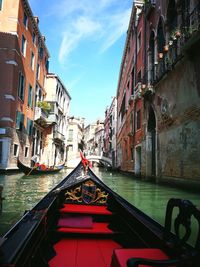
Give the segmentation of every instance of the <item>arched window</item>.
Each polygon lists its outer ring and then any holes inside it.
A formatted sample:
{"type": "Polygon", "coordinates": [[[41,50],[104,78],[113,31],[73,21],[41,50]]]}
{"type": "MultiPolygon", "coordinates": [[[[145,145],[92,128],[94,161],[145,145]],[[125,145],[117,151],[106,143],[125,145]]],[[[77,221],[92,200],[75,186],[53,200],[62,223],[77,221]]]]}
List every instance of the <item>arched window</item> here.
{"type": "Polygon", "coordinates": [[[155,36],[154,31],[152,31],[150,36],[149,43],[149,56],[148,65],[149,63],[148,72],[148,82],[152,83],[154,81],[155,69],[154,62],[155,64],[155,36]]]}
{"type": "Polygon", "coordinates": [[[174,32],[177,28],[177,17],[178,17],[176,5],[175,0],[170,0],[168,5],[167,14],[167,18],[168,30],[170,34],[174,32]]]}
{"type": "Polygon", "coordinates": [[[157,35],[157,49],[158,53],[163,53],[163,49],[165,44],[165,38],[163,30],[163,24],[161,18],[160,18],[158,26],[157,35]]]}

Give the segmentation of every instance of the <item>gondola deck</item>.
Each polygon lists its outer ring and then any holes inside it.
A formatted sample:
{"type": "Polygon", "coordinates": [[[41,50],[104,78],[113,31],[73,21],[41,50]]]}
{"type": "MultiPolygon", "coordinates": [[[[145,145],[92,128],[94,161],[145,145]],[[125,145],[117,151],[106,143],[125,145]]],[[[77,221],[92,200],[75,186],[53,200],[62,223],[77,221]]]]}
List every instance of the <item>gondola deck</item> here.
{"type": "Polygon", "coordinates": [[[25,214],[22,219],[5,234],[0,249],[0,266],[4,267],[8,266],[17,267],[33,267],[37,266],[46,267],[107,267],[162,266],[177,266],[186,267],[190,261],[190,267],[198,267],[200,260],[200,236],[199,231],[196,236],[198,241],[194,247],[186,243],[190,235],[191,226],[190,221],[192,215],[197,221],[199,227],[200,225],[200,212],[191,202],[178,199],[170,199],[167,206],[165,226],[162,226],[114,192],[108,187],[89,169],[85,175],[81,162],[63,181],[52,190],[30,211],[25,214]],[[175,234],[171,233],[172,219],[172,215],[174,208],[179,210],[175,223],[175,234]],[[179,234],[180,225],[185,227],[185,234],[181,237],[179,234]],[[154,264],[153,260],[159,260],[161,265],[157,262],[154,264]],[[135,261],[139,261],[140,265],[136,265],[135,261]],[[135,260],[140,257],[144,258],[135,260]],[[169,260],[170,264],[166,265],[169,260]]]}

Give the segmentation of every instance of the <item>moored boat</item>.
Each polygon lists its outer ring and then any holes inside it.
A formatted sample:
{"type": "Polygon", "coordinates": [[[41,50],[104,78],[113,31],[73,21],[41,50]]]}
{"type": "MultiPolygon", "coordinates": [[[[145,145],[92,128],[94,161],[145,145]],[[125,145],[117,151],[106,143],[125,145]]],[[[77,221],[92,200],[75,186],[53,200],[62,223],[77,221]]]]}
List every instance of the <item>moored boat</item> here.
{"type": "Polygon", "coordinates": [[[64,168],[64,164],[63,164],[56,166],[48,168],[46,166],[44,169],[39,166],[29,167],[25,165],[19,160],[18,159],[17,166],[24,174],[29,175],[33,175],[37,174],[35,175],[46,174],[51,174],[56,173],[63,169],[64,168]]]}
{"type": "Polygon", "coordinates": [[[21,267],[25,266],[76,267],[104,267],[163,266],[189,266],[195,267],[199,266],[200,258],[200,238],[199,229],[195,235],[196,241],[194,247],[187,243],[190,236],[191,231],[197,228],[191,228],[190,219],[195,218],[200,227],[200,211],[190,201],[178,199],[170,199],[167,206],[165,225],[161,225],[132,205],[104,184],[93,172],[90,168],[84,168],[81,162],[77,167],[40,201],[33,209],[28,212],[2,237],[0,249],[0,266],[12,266],[21,267]],[[172,216],[174,208],[176,209],[174,228],[175,233],[171,232],[172,220],[172,216]],[[183,236],[178,232],[183,225],[185,229],[183,236]]]}

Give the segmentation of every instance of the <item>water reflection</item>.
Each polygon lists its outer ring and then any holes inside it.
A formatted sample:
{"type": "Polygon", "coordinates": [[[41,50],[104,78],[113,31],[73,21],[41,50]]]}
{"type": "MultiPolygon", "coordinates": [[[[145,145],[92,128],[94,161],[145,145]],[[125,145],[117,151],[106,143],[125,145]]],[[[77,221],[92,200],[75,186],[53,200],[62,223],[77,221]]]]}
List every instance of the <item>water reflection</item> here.
{"type": "MultiPolygon", "coordinates": [[[[122,175],[122,174],[107,172],[103,169],[94,168],[93,170],[97,176],[98,176],[112,189],[138,208],[142,210],[157,221],[163,224],[164,220],[166,205],[169,198],[183,198],[188,199],[197,205],[200,205],[200,200],[199,195],[170,187],[158,185],[143,181],[134,179],[134,177],[122,175]]],[[[23,215],[24,211],[32,208],[45,194],[59,183],[71,170],[65,169],[58,173],[44,176],[44,175],[39,176],[34,175],[26,176],[21,173],[9,175],[0,175],[0,184],[4,185],[3,194],[5,198],[3,204],[3,210],[0,216],[0,234],[2,234],[9,229],[11,225],[19,219],[23,215]]]]}

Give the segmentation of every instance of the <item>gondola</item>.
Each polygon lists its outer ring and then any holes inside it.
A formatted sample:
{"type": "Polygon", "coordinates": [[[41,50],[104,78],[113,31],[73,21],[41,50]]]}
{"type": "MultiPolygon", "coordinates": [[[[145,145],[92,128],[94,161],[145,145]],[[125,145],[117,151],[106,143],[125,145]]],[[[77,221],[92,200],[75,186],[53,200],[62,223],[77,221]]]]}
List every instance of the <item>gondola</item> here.
{"type": "Polygon", "coordinates": [[[200,225],[200,210],[189,201],[180,199],[169,199],[166,209],[166,217],[164,227],[113,191],[101,181],[89,167],[86,171],[81,161],[77,167],[29,211],[25,213],[21,219],[1,238],[0,253],[0,266],[4,267],[9,266],[21,267],[26,266],[33,267],[37,266],[62,267],[132,267],[137,266],[141,267],[148,266],[186,266],[195,267],[199,266],[200,260],[200,235],[199,230],[194,235],[196,239],[195,245],[188,244],[188,240],[192,231],[196,231],[190,224],[191,217],[196,219],[199,228],[200,225]],[[178,232],[184,226],[185,230],[183,235],[178,232]],[[176,210],[174,219],[174,209],[176,210]],[[174,230],[171,229],[174,224],[174,230]]]}
{"type": "Polygon", "coordinates": [[[33,175],[37,174],[35,175],[46,174],[53,174],[58,172],[64,168],[64,164],[59,165],[51,168],[47,168],[44,170],[40,169],[37,167],[29,167],[25,165],[19,160],[17,162],[17,166],[21,172],[22,171],[24,174],[29,175],[33,175]]]}

